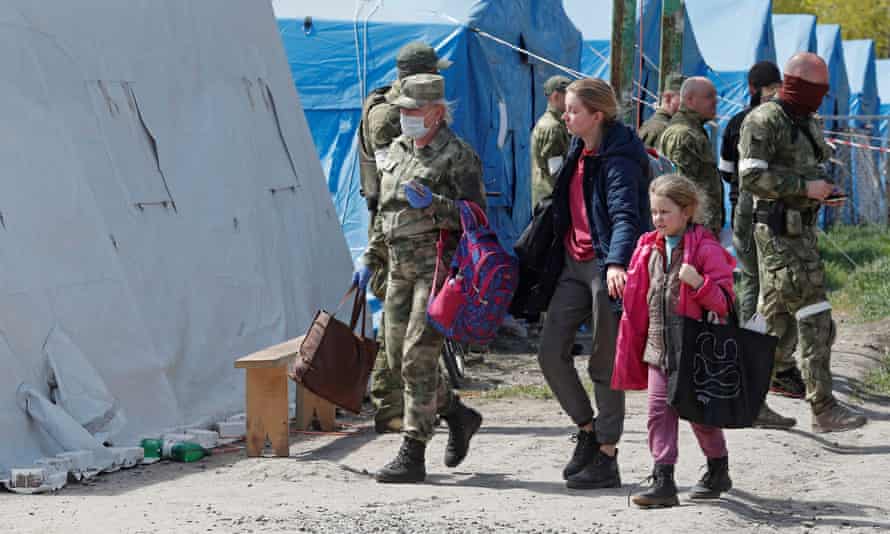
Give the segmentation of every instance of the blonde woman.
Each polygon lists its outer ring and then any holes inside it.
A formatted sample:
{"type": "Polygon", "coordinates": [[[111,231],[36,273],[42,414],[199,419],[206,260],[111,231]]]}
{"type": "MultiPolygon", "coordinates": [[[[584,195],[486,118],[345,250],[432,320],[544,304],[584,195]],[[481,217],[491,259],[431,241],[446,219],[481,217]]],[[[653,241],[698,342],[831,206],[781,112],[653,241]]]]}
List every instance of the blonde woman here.
{"type": "Polygon", "coordinates": [[[600,79],[581,79],[567,86],[564,119],[573,139],[565,161],[558,173],[554,195],[555,254],[564,255],[564,265],[547,311],[538,357],[545,378],[560,404],[578,428],[576,447],[562,474],[569,488],[588,489],[619,487],[621,483],[617,460],[617,444],[623,431],[625,393],[610,388],[618,326],[621,295],[625,284],[627,267],[637,239],[646,225],[647,215],[648,156],[636,133],[617,119],[617,101],[610,86],[600,79]],[[575,368],[571,349],[578,328],[589,320],[592,326],[593,344],[587,372],[593,382],[597,414],[575,368]]]}

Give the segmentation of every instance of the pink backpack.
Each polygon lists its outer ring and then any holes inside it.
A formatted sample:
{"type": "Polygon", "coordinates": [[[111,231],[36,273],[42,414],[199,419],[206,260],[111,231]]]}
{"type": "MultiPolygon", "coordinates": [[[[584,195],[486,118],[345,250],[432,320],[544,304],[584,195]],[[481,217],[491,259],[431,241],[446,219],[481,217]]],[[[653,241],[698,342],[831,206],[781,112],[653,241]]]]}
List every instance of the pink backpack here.
{"type": "Polygon", "coordinates": [[[449,275],[440,289],[436,287],[447,234],[443,229],[437,244],[438,259],[427,310],[428,319],[433,326],[448,338],[457,342],[483,345],[492,341],[507,312],[518,282],[518,260],[501,246],[495,233],[489,226],[485,213],[477,204],[467,201],[457,201],[463,232],[452,261],[449,275]]]}

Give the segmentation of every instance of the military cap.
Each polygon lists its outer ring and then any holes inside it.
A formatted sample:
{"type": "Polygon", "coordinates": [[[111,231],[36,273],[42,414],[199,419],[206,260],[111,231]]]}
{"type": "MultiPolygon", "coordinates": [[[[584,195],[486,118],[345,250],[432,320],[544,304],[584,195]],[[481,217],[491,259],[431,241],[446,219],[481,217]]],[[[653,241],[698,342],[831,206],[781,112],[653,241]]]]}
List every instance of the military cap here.
{"type": "Polygon", "coordinates": [[[681,89],[682,85],[686,78],[682,75],[677,73],[672,73],[667,76],[665,80],[664,91],[671,92],[679,93],[681,89]]]}
{"type": "Polygon", "coordinates": [[[422,73],[433,73],[447,68],[453,63],[446,59],[440,59],[434,49],[426,43],[414,41],[407,44],[401,48],[396,57],[396,64],[399,78],[403,78],[410,75],[422,73]]]}
{"type": "Polygon", "coordinates": [[[567,87],[572,82],[569,78],[560,75],[556,75],[547,79],[544,85],[544,93],[547,97],[556,91],[561,92],[565,92],[567,87]]]}
{"type": "Polygon", "coordinates": [[[392,103],[396,106],[403,108],[415,109],[419,108],[432,101],[440,100],[444,98],[444,78],[439,74],[421,73],[405,77],[401,81],[401,95],[392,103]]]}

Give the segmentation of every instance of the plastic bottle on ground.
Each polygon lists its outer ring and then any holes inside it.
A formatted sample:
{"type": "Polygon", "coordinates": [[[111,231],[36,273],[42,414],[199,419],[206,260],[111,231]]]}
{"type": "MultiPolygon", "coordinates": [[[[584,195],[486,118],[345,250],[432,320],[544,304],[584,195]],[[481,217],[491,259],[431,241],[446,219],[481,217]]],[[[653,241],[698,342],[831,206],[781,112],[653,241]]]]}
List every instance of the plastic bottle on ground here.
{"type": "Polygon", "coordinates": [[[161,457],[180,462],[194,462],[200,460],[205,456],[210,455],[208,451],[196,443],[179,441],[180,442],[168,441],[164,441],[161,451],[161,457]]]}

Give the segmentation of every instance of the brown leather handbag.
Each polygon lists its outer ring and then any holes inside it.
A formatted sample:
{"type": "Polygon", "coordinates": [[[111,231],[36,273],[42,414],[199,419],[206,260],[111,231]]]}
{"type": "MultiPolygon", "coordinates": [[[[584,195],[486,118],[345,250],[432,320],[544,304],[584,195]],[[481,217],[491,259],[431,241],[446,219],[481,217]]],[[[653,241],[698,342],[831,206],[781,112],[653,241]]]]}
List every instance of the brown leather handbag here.
{"type": "Polygon", "coordinates": [[[378,348],[376,341],[365,336],[366,299],[354,284],[344,296],[334,314],[319,309],[307,332],[292,366],[289,370],[290,377],[317,395],[334,404],[354,413],[359,413],[378,348]],[[348,298],[354,292],[353,307],[349,326],[334,317],[348,298]],[[361,334],[356,334],[354,329],[361,320],[361,334]]]}

